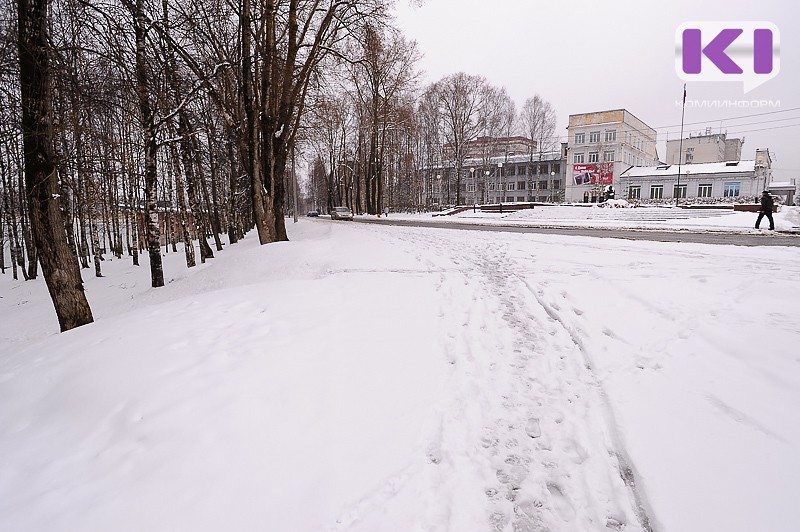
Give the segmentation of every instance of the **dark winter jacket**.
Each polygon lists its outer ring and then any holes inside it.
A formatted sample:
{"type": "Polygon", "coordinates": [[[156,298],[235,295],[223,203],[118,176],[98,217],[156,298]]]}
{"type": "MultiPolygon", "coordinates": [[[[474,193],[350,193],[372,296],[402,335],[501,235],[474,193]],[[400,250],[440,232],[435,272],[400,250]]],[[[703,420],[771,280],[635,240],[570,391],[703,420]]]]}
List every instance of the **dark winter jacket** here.
{"type": "Polygon", "coordinates": [[[760,212],[767,213],[772,213],[774,204],[773,198],[767,194],[763,194],[760,201],[761,205],[760,212]]]}

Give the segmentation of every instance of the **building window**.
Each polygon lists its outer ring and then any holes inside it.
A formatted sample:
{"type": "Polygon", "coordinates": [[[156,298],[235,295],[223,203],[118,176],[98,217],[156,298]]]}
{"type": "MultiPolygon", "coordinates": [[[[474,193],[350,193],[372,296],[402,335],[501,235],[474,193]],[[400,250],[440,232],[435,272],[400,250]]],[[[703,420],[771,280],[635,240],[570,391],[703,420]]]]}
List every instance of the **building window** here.
{"type": "Polygon", "coordinates": [[[686,198],[687,196],[687,185],[685,184],[678,185],[676,184],[673,191],[673,196],[677,198],[686,198]]]}
{"type": "Polygon", "coordinates": [[[541,190],[546,190],[548,187],[548,183],[546,180],[542,180],[538,182],[538,188],[541,190]]]}
{"type": "Polygon", "coordinates": [[[547,164],[543,164],[539,165],[539,173],[542,174],[547,174],[547,170],[548,168],[547,164]]]}
{"type": "Polygon", "coordinates": [[[588,157],[588,162],[591,163],[595,163],[599,162],[599,153],[597,152],[589,152],[588,157]]]}
{"type": "Polygon", "coordinates": [[[600,133],[599,131],[597,132],[590,132],[589,141],[591,143],[596,143],[600,142],[600,133]]]}
{"type": "Polygon", "coordinates": [[[524,181],[517,181],[517,190],[525,190],[526,188],[526,182],[524,181]]]}
{"type": "Polygon", "coordinates": [[[615,151],[605,151],[603,156],[604,162],[613,162],[615,158],[615,151]]]}
{"type": "Polygon", "coordinates": [[[650,198],[653,199],[663,199],[663,185],[651,185],[650,190],[650,198]]]}
{"type": "Polygon", "coordinates": [[[615,142],[616,140],[616,130],[606,130],[605,133],[605,142],[615,142]]]}
{"type": "Polygon", "coordinates": [[[490,182],[489,184],[488,182],[488,190],[490,191],[494,191],[495,189],[495,184],[494,182],[490,182]]]}
{"type": "Polygon", "coordinates": [[[552,172],[556,174],[560,173],[560,164],[553,164],[552,168],[552,172]]]}
{"type": "Polygon", "coordinates": [[[561,180],[553,180],[552,188],[555,190],[559,190],[561,188],[560,181],[561,180]]]}
{"type": "Polygon", "coordinates": [[[700,184],[698,187],[698,197],[708,197],[708,198],[712,197],[712,185],[710,184],[700,184]]]}
{"type": "Polygon", "coordinates": [[[575,153],[573,157],[573,162],[576,164],[580,164],[584,163],[584,153],[575,153]]]}
{"type": "Polygon", "coordinates": [[[511,191],[515,190],[515,184],[514,182],[510,182],[506,184],[506,190],[511,191]]]}
{"type": "Polygon", "coordinates": [[[476,184],[467,184],[467,192],[469,192],[474,193],[476,188],[475,185],[476,184]]]}
{"type": "Polygon", "coordinates": [[[525,202],[525,197],[523,196],[517,196],[516,201],[519,202],[525,202]]]}
{"type": "Polygon", "coordinates": [[[526,169],[526,167],[524,166],[517,166],[517,170],[516,175],[525,175],[526,169]]]}
{"type": "Polygon", "coordinates": [[[693,154],[689,153],[686,153],[685,159],[685,163],[692,163],[693,159],[693,154]]]}
{"type": "Polygon", "coordinates": [[[585,133],[575,133],[575,144],[584,144],[585,142],[585,133]]]}
{"type": "Polygon", "coordinates": [[[641,195],[641,187],[640,185],[636,185],[634,186],[630,186],[629,189],[628,198],[631,199],[640,199],[641,195]]]}
{"type": "Polygon", "coordinates": [[[740,193],[740,182],[728,182],[724,184],[724,197],[738,197],[740,193]]]}

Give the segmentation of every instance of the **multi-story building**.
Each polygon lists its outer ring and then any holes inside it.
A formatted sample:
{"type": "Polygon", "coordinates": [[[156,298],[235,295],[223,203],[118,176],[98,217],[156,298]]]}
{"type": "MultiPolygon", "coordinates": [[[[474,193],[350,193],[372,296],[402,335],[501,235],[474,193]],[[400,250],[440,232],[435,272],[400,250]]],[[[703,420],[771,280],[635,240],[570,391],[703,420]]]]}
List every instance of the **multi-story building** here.
{"type": "Polygon", "coordinates": [[[567,202],[587,202],[600,200],[607,185],[619,190],[621,173],[632,166],[651,166],[659,164],[656,148],[656,131],[625,109],[569,115],[568,136],[566,159],[569,166],[565,195],[567,202]]]}
{"type": "Polygon", "coordinates": [[[460,183],[460,193],[456,194],[459,184],[454,166],[448,163],[442,168],[432,168],[432,176],[436,180],[432,183],[433,197],[441,205],[455,204],[457,196],[461,204],[468,205],[473,204],[523,202],[563,202],[565,197],[565,185],[567,166],[565,157],[566,147],[562,144],[562,149],[553,151],[530,154],[500,155],[489,157],[470,158],[464,161],[460,183]]]}
{"type": "MultiPolygon", "coordinates": [[[[476,159],[490,157],[507,156],[512,156],[524,154],[536,153],[537,147],[537,142],[529,138],[521,136],[503,137],[490,137],[485,136],[472,139],[464,143],[463,150],[466,159],[476,159]]],[[[446,159],[454,159],[454,149],[452,144],[443,144],[443,151],[446,159]]]]}
{"type": "Polygon", "coordinates": [[[710,129],[706,129],[705,133],[690,136],[683,139],[668,140],[666,144],[666,164],[682,164],[705,163],[737,161],[741,160],[741,153],[744,139],[734,138],[728,138],[725,133],[712,134],[710,129]]]}
{"type": "Polygon", "coordinates": [[[762,190],[766,190],[771,180],[771,161],[769,150],[757,150],[755,160],[717,162],[690,164],[665,164],[647,167],[631,167],[621,174],[621,193],[618,197],[634,201],[646,200],[651,201],[686,199],[692,201],[717,201],[721,199],[729,201],[744,199],[753,200],[759,196],[762,190]]]}

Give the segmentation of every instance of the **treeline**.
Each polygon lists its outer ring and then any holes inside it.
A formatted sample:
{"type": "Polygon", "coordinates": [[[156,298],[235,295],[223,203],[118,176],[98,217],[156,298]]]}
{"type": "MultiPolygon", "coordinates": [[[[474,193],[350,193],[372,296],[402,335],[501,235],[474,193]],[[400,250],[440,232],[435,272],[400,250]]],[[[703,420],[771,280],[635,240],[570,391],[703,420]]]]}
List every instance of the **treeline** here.
{"type": "Polygon", "coordinates": [[[414,44],[395,31],[377,32],[368,26],[364,37],[357,40],[350,56],[356,60],[344,62],[326,79],[327,85],[320,90],[304,124],[308,133],[304,138],[305,152],[311,156],[306,188],[306,207],[330,210],[335,205],[346,205],[358,213],[376,214],[388,205],[392,210],[421,211],[434,207],[434,193],[440,189],[446,191],[446,204],[462,204],[462,181],[466,176],[464,164],[469,152],[474,157],[476,139],[482,139],[478,150],[484,166],[502,149],[502,139],[518,135],[532,139],[529,155],[531,159],[556,147],[555,110],[539,94],[526,100],[519,111],[504,88],[495,87],[484,77],[461,72],[446,76],[437,82],[420,87],[415,66],[419,55],[414,44]],[[437,175],[444,178],[445,183],[436,183],[437,175]]]}
{"type": "Polygon", "coordinates": [[[2,0],[0,59],[0,132],[3,238],[8,239],[14,271],[35,279],[40,264],[63,330],[92,320],[81,286],[79,267],[88,265],[90,255],[99,276],[102,253],[130,253],[137,262],[140,248],[148,251],[153,287],[164,285],[160,246],[167,241],[184,240],[187,265],[195,265],[193,238],[199,239],[200,260],[214,256],[210,239],[219,251],[221,232],[233,243],[254,227],[262,244],[287,239],[285,226],[287,162],[294,151],[306,105],[334,65],[346,58],[360,27],[385,27],[389,3],[380,0],[352,1],[244,0],[234,3],[212,0],[187,1],[115,0],[104,2],[77,0],[2,0]]]}
{"type": "Polygon", "coordinates": [[[220,0],[0,0],[0,270],[6,271],[6,251],[14,278],[35,279],[40,266],[63,331],[92,321],[79,270],[91,268],[101,277],[103,255],[130,256],[135,264],[147,253],[153,287],[163,286],[162,247],[178,252],[180,243],[189,268],[214,256],[226,241],[234,243],[255,227],[261,244],[287,240],[285,217],[299,208],[349,206],[358,213],[378,213],[385,207],[422,210],[431,204],[432,168],[450,162],[456,182],[453,201],[458,202],[465,143],[475,136],[527,135],[544,147],[554,130],[554,112],[539,96],[528,100],[519,115],[507,94],[479,76],[457,73],[427,87],[418,87],[417,48],[390,24],[391,0],[242,0],[233,3],[220,0]],[[295,160],[306,160],[309,171],[304,187],[296,188],[295,160]]]}

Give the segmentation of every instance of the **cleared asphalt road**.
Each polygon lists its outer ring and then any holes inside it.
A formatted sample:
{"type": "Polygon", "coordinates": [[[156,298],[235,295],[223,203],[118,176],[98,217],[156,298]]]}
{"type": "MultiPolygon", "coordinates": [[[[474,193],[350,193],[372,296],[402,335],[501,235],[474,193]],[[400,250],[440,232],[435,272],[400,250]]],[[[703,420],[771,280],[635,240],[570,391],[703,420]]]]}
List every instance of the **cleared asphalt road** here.
{"type": "Polygon", "coordinates": [[[545,226],[510,225],[504,226],[454,222],[444,222],[420,220],[406,220],[386,218],[376,219],[356,217],[355,222],[417,227],[429,227],[464,230],[513,232],[520,233],[553,234],[575,236],[670,242],[682,242],[747,246],[785,246],[796,247],[800,246],[800,234],[779,232],[749,233],[737,233],[682,230],[668,231],[653,229],[630,229],[545,226]]]}

